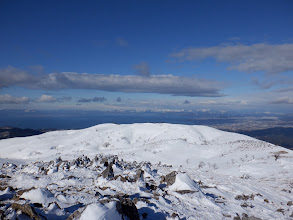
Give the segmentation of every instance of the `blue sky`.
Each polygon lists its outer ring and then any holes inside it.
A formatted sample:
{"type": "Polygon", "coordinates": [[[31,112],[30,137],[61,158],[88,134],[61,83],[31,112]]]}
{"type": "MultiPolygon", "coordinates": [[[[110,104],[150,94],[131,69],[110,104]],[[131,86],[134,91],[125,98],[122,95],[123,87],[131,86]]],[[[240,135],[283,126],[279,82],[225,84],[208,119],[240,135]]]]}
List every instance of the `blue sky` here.
{"type": "Polygon", "coordinates": [[[2,0],[0,4],[0,109],[45,109],[122,110],[187,110],[206,109],[229,110],[246,110],[291,112],[293,102],[293,2],[280,0],[272,1],[10,1],[2,0]]]}

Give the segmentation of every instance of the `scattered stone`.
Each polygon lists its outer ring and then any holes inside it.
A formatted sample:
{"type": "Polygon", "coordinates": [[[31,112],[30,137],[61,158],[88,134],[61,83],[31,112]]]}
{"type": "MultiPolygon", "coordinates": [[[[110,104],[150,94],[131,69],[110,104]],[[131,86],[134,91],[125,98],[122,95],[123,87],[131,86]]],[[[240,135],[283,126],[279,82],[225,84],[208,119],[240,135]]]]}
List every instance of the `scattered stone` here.
{"type": "Polygon", "coordinates": [[[252,216],[248,216],[248,214],[244,213],[242,213],[242,217],[241,220],[261,220],[263,219],[252,216]]]}
{"type": "Polygon", "coordinates": [[[251,179],[252,177],[248,174],[242,174],[244,175],[239,178],[243,179],[251,179]]]}
{"type": "Polygon", "coordinates": [[[222,198],[216,198],[215,201],[215,203],[221,203],[225,204],[225,200],[222,198]]]}
{"type": "Polygon", "coordinates": [[[253,208],[254,206],[248,204],[248,203],[245,202],[241,204],[241,207],[246,208],[248,207],[253,208]]]}
{"type": "Polygon", "coordinates": [[[176,213],[172,213],[171,218],[175,219],[173,218],[179,218],[179,215],[176,213]]]}
{"type": "MultiPolygon", "coordinates": [[[[86,167],[91,164],[91,162],[90,158],[87,158],[89,157],[83,155],[83,156],[80,157],[75,160],[74,160],[73,164],[77,166],[78,167],[86,167]]],[[[53,162],[58,165],[56,166],[59,167],[62,161],[60,157],[60,160],[56,161],[53,162]]]]}
{"type": "Polygon", "coordinates": [[[281,191],[289,193],[291,193],[291,190],[283,189],[281,191]]]}
{"type": "Polygon", "coordinates": [[[187,190],[177,190],[179,191],[175,191],[178,193],[184,195],[182,194],[195,193],[195,191],[187,190]]]}
{"type": "Polygon", "coordinates": [[[243,195],[245,194],[241,195],[238,195],[234,198],[237,200],[245,200],[245,201],[249,199],[252,200],[254,200],[255,195],[254,194],[248,195],[243,195]]]}

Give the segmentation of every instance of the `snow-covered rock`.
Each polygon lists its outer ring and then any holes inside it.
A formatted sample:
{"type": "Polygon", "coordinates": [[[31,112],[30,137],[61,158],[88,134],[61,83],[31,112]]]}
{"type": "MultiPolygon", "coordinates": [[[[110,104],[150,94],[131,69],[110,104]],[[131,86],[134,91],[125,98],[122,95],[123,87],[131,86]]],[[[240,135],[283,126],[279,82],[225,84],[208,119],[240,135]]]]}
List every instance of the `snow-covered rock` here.
{"type": "Polygon", "coordinates": [[[104,204],[97,203],[93,203],[87,206],[83,212],[82,212],[80,217],[79,220],[122,220],[122,217],[118,212],[116,208],[116,201],[115,203],[114,201],[109,203],[102,205],[104,204]]]}
{"type": "Polygon", "coordinates": [[[33,203],[38,203],[46,205],[44,206],[49,206],[47,205],[55,200],[54,196],[50,191],[46,189],[39,188],[37,189],[33,189],[29,191],[23,193],[20,197],[21,198],[23,198],[29,200],[33,203]]]}
{"type": "Polygon", "coordinates": [[[170,186],[169,185],[169,190],[174,191],[183,191],[198,192],[200,189],[199,185],[193,180],[185,173],[178,173],[176,176],[175,182],[170,186]]]}

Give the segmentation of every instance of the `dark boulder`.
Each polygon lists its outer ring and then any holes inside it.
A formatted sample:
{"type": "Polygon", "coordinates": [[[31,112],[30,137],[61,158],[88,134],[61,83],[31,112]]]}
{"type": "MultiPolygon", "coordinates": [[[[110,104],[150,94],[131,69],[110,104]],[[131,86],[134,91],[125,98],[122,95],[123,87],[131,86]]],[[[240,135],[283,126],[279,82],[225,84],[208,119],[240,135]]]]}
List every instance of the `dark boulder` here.
{"type": "Polygon", "coordinates": [[[124,196],[121,196],[117,197],[119,201],[116,205],[117,211],[124,216],[128,217],[131,220],[139,220],[139,214],[137,209],[134,203],[131,199],[124,196]]]}

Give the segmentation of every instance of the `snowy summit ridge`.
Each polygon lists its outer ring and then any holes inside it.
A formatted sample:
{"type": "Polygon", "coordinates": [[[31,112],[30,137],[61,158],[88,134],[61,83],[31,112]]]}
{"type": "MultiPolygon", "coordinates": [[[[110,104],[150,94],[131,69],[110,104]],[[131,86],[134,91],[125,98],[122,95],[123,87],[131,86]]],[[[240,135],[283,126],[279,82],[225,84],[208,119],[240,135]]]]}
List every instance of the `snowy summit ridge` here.
{"type": "Polygon", "coordinates": [[[124,125],[104,124],[80,130],[70,130],[50,132],[36,136],[0,140],[0,157],[3,164],[1,171],[1,185],[0,198],[4,204],[0,210],[0,214],[6,218],[19,218],[24,215],[36,218],[27,214],[23,207],[31,208],[37,217],[51,219],[122,219],[122,216],[131,219],[242,219],[290,219],[293,215],[293,168],[293,151],[242,135],[223,131],[204,126],[177,125],[171,124],[147,124],[124,125]],[[125,206],[132,210],[133,216],[126,215],[125,206]],[[39,195],[35,199],[33,195],[39,195]]]}

